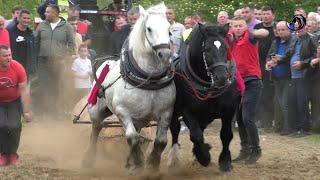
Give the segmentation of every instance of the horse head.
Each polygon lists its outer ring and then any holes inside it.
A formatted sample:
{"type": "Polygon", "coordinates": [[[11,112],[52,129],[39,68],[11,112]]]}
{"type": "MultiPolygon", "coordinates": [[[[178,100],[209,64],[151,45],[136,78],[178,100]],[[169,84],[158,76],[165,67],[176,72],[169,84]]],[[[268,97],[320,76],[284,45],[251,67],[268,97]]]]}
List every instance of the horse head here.
{"type": "Polygon", "coordinates": [[[165,66],[171,62],[170,57],[171,57],[170,44],[169,29],[170,25],[166,17],[166,11],[167,9],[163,2],[157,5],[149,8],[146,11],[143,7],[139,6],[140,16],[133,28],[129,38],[129,49],[133,49],[133,55],[135,56],[139,54],[144,57],[148,57],[148,59],[154,59],[154,62],[149,61],[148,63],[161,68],[165,66]]]}
{"type": "Polygon", "coordinates": [[[203,24],[199,23],[195,28],[195,34],[192,38],[190,42],[190,57],[193,62],[193,66],[196,62],[198,69],[199,70],[193,69],[198,72],[202,72],[202,78],[211,82],[214,86],[218,87],[222,87],[230,83],[230,74],[227,67],[227,46],[224,40],[224,36],[228,32],[222,27],[210,24],[203,24]]]}

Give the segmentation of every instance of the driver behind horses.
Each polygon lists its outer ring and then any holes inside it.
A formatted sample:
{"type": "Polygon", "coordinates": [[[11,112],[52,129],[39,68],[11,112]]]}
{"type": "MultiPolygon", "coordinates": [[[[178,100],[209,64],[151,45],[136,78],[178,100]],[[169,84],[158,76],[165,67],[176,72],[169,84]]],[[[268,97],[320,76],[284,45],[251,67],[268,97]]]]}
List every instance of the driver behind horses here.
{"type": "Polygon", "coordinates": [[[239,157],[234,160],[237,161],[246,160],[246,163],[255,163],[261,156],[261,148],[259,144],[259,138],[258,131],[257,127],[254,122],[256,113],[257,105],[258,105],[262,90],[261,71],[259,63],[258,48],[257,40],[256,38],[260,37],[264,37],[268,35],[268,31],[264,29],[255,30],[249,31],[248,26],[245,20],[241,17],[237,17],[232,20],[230,33],[229,34],[230,39],[229,39],[231,50],[232,55],[236,62],[237,68],[241,75],[244,80],[245,86],[245,90],[242,99],[242,105],[239,111],[237,118],[238,123],[239,127],[239,132],[241,143],[241,149],[239,157]]]}

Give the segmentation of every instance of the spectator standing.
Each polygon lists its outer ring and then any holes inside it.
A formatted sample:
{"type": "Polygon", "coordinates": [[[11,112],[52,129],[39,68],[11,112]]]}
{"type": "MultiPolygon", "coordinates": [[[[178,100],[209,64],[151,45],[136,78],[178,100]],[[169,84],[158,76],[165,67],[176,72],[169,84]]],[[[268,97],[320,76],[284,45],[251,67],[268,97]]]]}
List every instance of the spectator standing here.
{"type": "Polygon", "coordinates": [[[234,18],[237,17],[241,17],[242,15],[242,9],[238,9],[234,11],[234,18]]]}
{"type": "Polygon", "coordinates": [[[191,16],[187,16],[184,20],[184,26],[186,30],[192,28],[193,26],[193,25],[192,21],[191,16]]]}
{"type": "Polygon", "coordinates": [[[299,42],[295,48],[299,52],[297,56],[292,58],[290,62],[291,72],[291,78],[292,80],[290,90],[290,99],[289,103],[290,105],[289,109],[293,119],[295,119],[296,125],[295,127],[296,131],[292,136],[299,137],[303,137],[309,135],[310,125],[309,103],[310,97],[310,81],[313,74],[310,70],[310,64],[311,60],[315,58],[317,53],[317,43],[314,35],[308,34],[306,26],[296,32],[299,38],[299,42]]]}
{"type": "Polygon", "coordinates": [[[7,27],[8,32],[9,30],[10,38],[10,42],[12,54],[13,59],[17,60],[20,64],[22,64],[24,68],[26,71],[28,77],[35,72],[36,68],[36,61],[35,42],[33,32],[29,27],[31,19],[31,12],[25,9],[22,9],[18,17],[18,24],[15,24],[17,25],[11,27],[7,27]]]}
{"type": "Polygon", "coordinates": [[[262,9],[255,8],[254,10],[254,14],[253,17],[258,20],[261,21],[263,21],[262,10],[262,9]]]}
{"type": "Polygon", "coordinates": [[[21,115],[23,115],[25,121],[28,122],[31,120],[30,99],[29,89],[27,84],[27,80],[26,73],[22,65],[18,62],[12,59],[11,52],[8,46],[4,45],[0,45],[0,118],[0,167],[8,164],[17,165],[19,164],[18,156],[17,151],[19,146],[21,131],[21,115]]]}
{"type": "Polygon", "coordinates": [[[231,25],[233,33],[234,40],[232,41],[230,46],[232,55],[236,62],[237,68],[245,82],[245,91],[243,96],[242,105],[241,109],[238,112],[238,117],[237,119],[239,128],[239,132],[241,143],[241,150],[239,155],[234,161],[239,161],[246,160],[248,164],[255,163],[262,155],[259,140],[258,130],[255,124],[255,118],[257,106],[261,95],[262,86],[260,65],[259,64],[257,38],[265,37],[268,35],[268,31],[264,29],[254,30],[250,32],[248,29],[248,26],[244,18],[238,17],[233,19],[231,25]]]}
{"type": "Polygon", "coordinates": [[[58,4],[58,0],[44,0],[44,1],[37,9],[37,11],[41,19],[44,20],[46,19],[45,14],[46,9],[48,5],[52,4],[56,4],[56,5],[58,4]]]}
{"type": "Polygon", "coordinates": [[[183,32],[183,36],[182,37],[183,41],[187,41],[186,40],[189,36],[192,31],[192,29],[193,27],[199,23],[205,24],[206,23],[204,17],[202,13],[198,12],[194,12],[190,17],[191,17],[191,22],[192,28],[188,28],[190,29],[188,29],[183,32]]]}
{"type": "Polygon", "coordinates": [[[217,19],[218,25],[223,26],[224,26],[229,23],[229,17],[227,12],[225,11],[220,11],[218,14],[217,19]]]}
{"type": "Polygon", "coordinates": [[[83,43],[81,33],[80,35],[77,31],[78,25],[77,27],[78,22],[77,24],[78,20],[78,17],[74,16],[70,17],[67,20],[69,24],[73,27],[74,36],[75,46],[75,51],[74,51],[77,56],[78,54],[78,52],[79,46],[83,43]]]}
{"type": "Polygon", "coordinates": [[[282,118],[276,119],[277,120],[282,120],[282,122],[275,122],[275,128],[279,129],[281,135],[286,135],[290,134],[293,130],[293,123],[290,119],[289,114],[289,95],[290,71],[290,60],[296,57],[299,52],[294,50],[298,39],[294,34],[291,34],[290,30],[287,26],[286,21],[280,21],[276,26],[278,37],[276,37],[272,44],[268,53],[266,67],[267,70],[272,70],[272,78],[275,88],[275,92],[276,100],[280,106],[282,118]]]}
{"type": "MultiPolygon", "coordinates": [[[[70,7],[68,10],[68,18],[76,17],[77,19],[77,25],[76,32],[80,34],[82,37],[83,42],[89,46],[91,44],[92,38],[92,33],[93,29],[92,24],[90,21],[86,20],[81,20],[80,17],[80,11],[79,7],[75,6],[76,7],[70,7]]],[[[77,49],[76,52],[78,51],[77,49]]]]}
{"type": "Polygon", "coordinates": [[[62,92],[58,92],[64,87],[60,87],[62,73],[65,67],[65,58],[71,56],[74,52],[75,43],[74,42],[74,37],[73,28],[63,19],[59,18],[60,8],[56,5],[48,5],[45,12],[46,20],[40,24],[38,28],[35,33],[35,40],[39,46],[38,61],[39,89],[38,101],[36,102],[39,108],[40,112],[47,113],[60,113],[62,109],[58,108],[58,104],[54,104],[54,102],[59,102],[59,94],[62,94],[62,92]]]}
{"type": "Polygon", "coordinates": [[[259,44],[258,48],[259,54],[259,62],[262,74],[262,78],[263,86],[262,94],[260,104],[258,108],[258,114],[257,114],[260,124],[260,126],[268,130],[272,128],[273,108],[274,104],[273,101],[269,101],[274,98],[274,88],[272,83],[271,78],[270,72],[265,69],[265,67],[267,55],[273,40],[275,36],[274,35],[274,31],[273,31],[275,24],[274,19],[275,21],[275,16],[273,8],[270,7],[270,6],[266,6],[261,9],[262,13],[263,21],[255,26],[254,29],[260,29],[262,28],[268,30],[269,34],[268,36],[262,38],[258,38],[258,42],[259,44]]]}
{"type": "MultiPolygon", "coordinates": [[[[313,79],[312,80],[312,87],[311,106],[311,110],[312,128],[317,131],[320,132],[320,98],[319,94],[320,90],[320,78],[319,74],[313,79]]],[[[313,69],[319,73],[320,67],[319,63],[320,61],[320,45],[318,42],[317,53],[317,57],[311,60],[310,64],[313,69]]]]}
{"type": "Polygon", "coordinates": [[[20,14],[20,12],[23,8],[22,6],[18,5],[17,5],[13,7],[12,10],[12,19],[6,21],[5,23],[5,27],[8,28],[12,28],[12,27],[17,25],[18,23],[18,18],[20,14]]]}
{"type": "Polygon", "coordinates": [[[115,33],[111,38],[112,38],[112,53],[115,54],[119,54],[121,50],[123,44],[126,39],[129,35],[134,25],[138,19],[140,15],[138,7],[133,7],[128,11],[127,16],[127,20],[128,24],[122,26],[120,30],[115,33]]]}
{"type": "Polygon", "coordinates": [[[171,34],[170,36],[170,40],[172,45],[172,57],[173,59],[177,58],[180,50],[180,44],[182,40],[183,32],[185,31],[185,27],[181,24],[177,22],[174,21],[175,17],[174,10],[170,7],[167,8],[166,16],[167,14],[167,19],[170,24],[170,28],[169,30],[171,34]]]}
{"type": "Polygon", "coordinates": [[[255,25],[261,22],[262,21],[260,21],[255,18],[254,17],[254,7],[250,5],[245,5],[242,10],[242,16],[246,21],[248,25],[249,31],[252,31],[254,29],[255,25]]]}
{"type": "Polygon", "coordinates": [[[10,38],[9,33],[5,27],[5,20],[3,16],[0,16],[0,44],[6,45],[6,46],[10,47],[10,38]]]}
{"type": "Polygon", "coordinates": [[[127,24],[127,21],[125,16],[120,15],[115,18],[115,22],[113,27],[113,31],[119,31],[123,25],[127,24]]]}
{"type": "Polygon", "coordinates": [[[88,50],[87,45],[84,44],[80,45],[78,50],[79,58],[75,59],[72,65],[72,69],[74,77],[74,86],[76,94],[75,98],[75,102],[79,102],[78,101],[89,93],[91,86],[91,82],[92,68],[90,59],[88,59],[88,50]]]}

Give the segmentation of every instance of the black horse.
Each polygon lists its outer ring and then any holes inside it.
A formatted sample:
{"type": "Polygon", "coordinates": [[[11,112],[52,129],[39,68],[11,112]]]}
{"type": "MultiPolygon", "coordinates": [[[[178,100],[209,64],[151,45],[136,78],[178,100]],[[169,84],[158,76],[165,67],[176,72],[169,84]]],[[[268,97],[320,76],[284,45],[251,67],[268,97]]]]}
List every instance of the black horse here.
{"type": "Polygon", "coordinates": [[[232,119],[240,103],[241,95],[236,86],[235,73],[235,66],[233,61],[227,61],[227,47],[223,37],[225,36],[226,30],[221,26],[197,24],[194,28],[187,41],[181,48],[180,59],[176,65],[175,83],[177,90],[177,96],[174,111],[170,128],[172,135],[172,148],[169,159],[169,165],[174,165],[179,160],[176,156],[179,148],[178,143],[178,138],[180,130],[180,123],[178,119],[181,115],[190,132],[190,139],[193,143],[193,153],[200,164],[204,166],[208,166],[210,162],[211,158],[209,151],[211,147],[205,143],[203,133],[205,129],[214,119],[221,118],[222,122],[222,127],[220,132],[220,136],[223,146],[219,159],[220,170],[225,171],[231,171],[232,167],[231,162],[231,154],[229,149],[229,145],[233,137],[232,128],[232,119]]]}

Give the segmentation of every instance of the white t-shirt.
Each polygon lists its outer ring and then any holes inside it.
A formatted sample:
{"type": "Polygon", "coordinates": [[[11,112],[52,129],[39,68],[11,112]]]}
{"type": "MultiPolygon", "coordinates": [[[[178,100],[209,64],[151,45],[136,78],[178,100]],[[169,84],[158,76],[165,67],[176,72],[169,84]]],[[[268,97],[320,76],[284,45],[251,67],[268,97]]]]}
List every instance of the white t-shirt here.
{"type": "Polygon", "coordinates": [[[50,23],[52,30],[54,30],[61,21],[60,17],[59,20],[55,23],[50,23]]]}
{"type": "MultiPolygon", "coordinates": [[[[88,58],[84,59],[80,57],[79,57],[73,61],[72,70],[76,72],[81,75],[85,75],[92,72],[92,69],[91,62],[88,58]]],[[[91,84],[90,77],[86,78],[88,79],[83,79],[75,77],[75,88],[91,88],[91,84]]]]}

